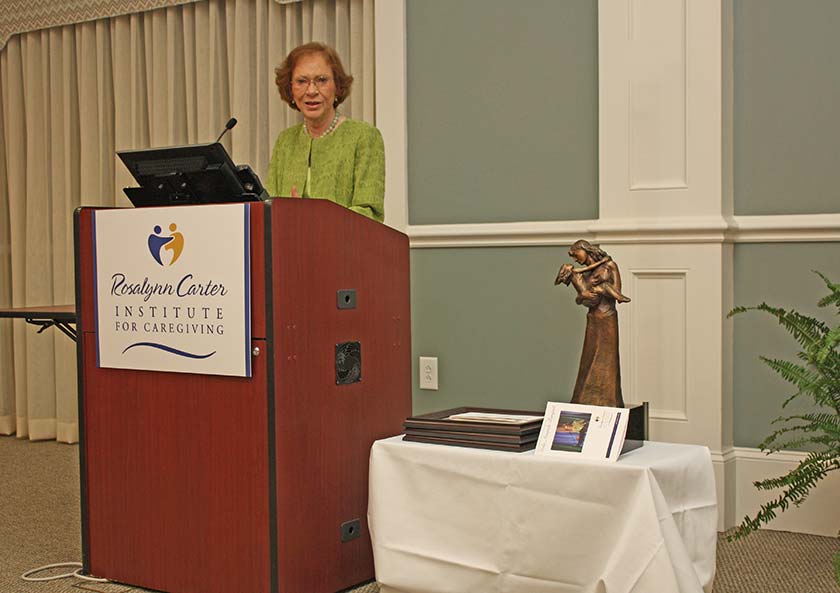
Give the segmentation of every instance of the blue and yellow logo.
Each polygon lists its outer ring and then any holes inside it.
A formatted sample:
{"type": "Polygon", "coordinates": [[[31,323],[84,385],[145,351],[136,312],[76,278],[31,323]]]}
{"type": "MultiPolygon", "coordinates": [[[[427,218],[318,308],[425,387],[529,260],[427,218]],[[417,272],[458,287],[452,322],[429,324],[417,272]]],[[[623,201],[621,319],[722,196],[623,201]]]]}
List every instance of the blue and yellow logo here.
{"type": "Polygon", "coordinates": [[[177,226],[174,222],[169,225],[170,236],[161,235],[162,231],[161,226],[157,225],[153,228],[154,233],[149,235],[148,240],[149,251],[156,262],[162,266],[171,266],[177,261],[183,250],[185,241],[183,234],[177,231],[177,226]],[[167,255],[164,251],[172,252],[167,255]]]}

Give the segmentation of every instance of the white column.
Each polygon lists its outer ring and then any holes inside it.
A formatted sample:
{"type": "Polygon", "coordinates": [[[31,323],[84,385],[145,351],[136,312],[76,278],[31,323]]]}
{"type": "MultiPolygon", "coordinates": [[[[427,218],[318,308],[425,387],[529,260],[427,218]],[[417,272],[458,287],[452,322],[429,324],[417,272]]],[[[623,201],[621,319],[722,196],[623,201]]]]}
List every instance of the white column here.
{"type": "Polygon", "coordinates": [[[722,154],[723,122],[722,87],[722,0],[604,0],[599,3],[600,218],[605,222],[610,219],[654,219],[658,221],[688,217],[722,222],[723,209],[722,154]]]}
{"type": "Polygon", "coordinates": [[[399,231],[406,231],[408,223],[407,184],[407,139],[406,41],[405,0],[375,1],[375,68],[376,124],[383,136],[386,154],[385,223],[399,231]]]}
{"type": "Polygon", "coordinates": [[[728,0],[602,0],[599,4],[599,80],[600,220],[592,226],[622,270],[625,291],[634,301],[620,307],[620,340],[624,397],[629,402],[650,401],[652,439],[709,445],[716,460],[721,524],[731,523],[734,493],[732,446],[731,323],[725,319],[733,300],[731,244],[725,242],[731,211],[731,8],[728,0]]]}

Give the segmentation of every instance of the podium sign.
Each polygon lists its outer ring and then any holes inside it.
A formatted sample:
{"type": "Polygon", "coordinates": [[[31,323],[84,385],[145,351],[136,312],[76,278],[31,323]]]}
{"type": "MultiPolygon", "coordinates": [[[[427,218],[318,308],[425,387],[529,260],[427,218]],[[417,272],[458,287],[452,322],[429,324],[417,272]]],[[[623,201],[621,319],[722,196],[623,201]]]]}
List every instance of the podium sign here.
{"type": "Polygon", "coordinates": [[[98,210],[93,213],[93,227],[97,350],[98,367],[251,377],[250,268],[250,209],[248,203],[207,206],[98,210]]]}

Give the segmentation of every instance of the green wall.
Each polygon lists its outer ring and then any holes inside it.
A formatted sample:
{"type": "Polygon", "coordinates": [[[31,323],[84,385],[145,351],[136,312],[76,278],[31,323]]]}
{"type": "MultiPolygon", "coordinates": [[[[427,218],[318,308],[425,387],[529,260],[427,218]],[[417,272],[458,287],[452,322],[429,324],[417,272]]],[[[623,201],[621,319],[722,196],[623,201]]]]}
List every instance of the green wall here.
{"type": "Polygon", "coordinates": [[[566,247],[522,247],[514,248],[414,249],[411,255],[412,305],[413,407],[415,414],[464,405],[532,410],[543,410],[547,401],[569,401],[573,390],[584,334],[586,309],[574,304],[575,290],[565,286],[554,287],[553,282],[560,265],[569,261],[566,247]],[[418,389],[417,360],[419,356],[438,356],[439,391],[418,389]]]}
{"type": "MultiPolygon", "coordinates": [[[[412,225],[594,219],[598,217],[598,109],[597,0],[407,0],[408,172],[409,221],[412,225]]],[[[553,279],[561,263],[568,260],[567,248],[519,248],[412,249],[413,385],[415,414],[466,404],[540,410],[548,399],[569,400],[574,383],[583,337],[585,311],[575,305],[572,291],[553,287],[553,279]],[[417,359],[420,355],[439,357],[439,391],[418,390],[417,359]]]]}
{"type": "MultiPolygon", "coordinates": [[[[840,47],[837,25],[840,21],[840,3],[835,0],[734,0],[734,135],[735,213],[741,215],[772,215],[840,213],[840,108],[836,99],[840,91],[840,71],[835,64],[840,47]]],[[[818,315],[836,325],[830,311],[818,310],[815,303],[825,292],[823,282],[811,270],[819,270],[840,282],[840,243],[740,244],[735,247],[735,303],[745,305],[767,303],[818,315]]],[[[757,358],[761,355],[794,359],[797,344],[769,315],[751,312],[734,318],[734,444],[755,447],[772,431],[771,420],[779,415],[781,402],[793,392],[787,384],[757,358]]],[[[790,405],[791,410],[813,409],[804,402],[790,405]]]]}
{"type": "MultiPolygon", "coordinates": [[[[790,244],[775,243],[771,244],[738,244],[734,249],[735,305],[756,305],[762,302],[788,309],[793,308],[804,314],[815,316],[833,325],[838,323],[833,309],[818,308],[816,304],[828,292],[821,278],[811,271],[819,270],[834,282],[840,282],[840,243],[800,243],[790,244]]],[[[772,430],[770,422],[782,412],[780,405],[793,391],[790,385],[758,359],[759,355],[794,360],[799,348],[796,342],[770,315],[760,312],[748,312],[734,317],[734,442],[735,446],[756,447],[772,430]]],[[[787,411],[814,410],[806,398],[800,403],[790,404],[787,411]]]]}
{"type": "Polygon", "coordinates": [[[520,3],[507,0],[407,0],[408,179],[410,224],[423,224],[592,219],[598,216],[598,137],[597,0],[528,0],[520,3]]]}
{"type": "Polygon", "coordinates": [[[840,2],[833,0],[735,0],[734,76],[735,80],[734,128],[735,186],[735,212],[742,215],[840,213],[840,108],[837,100],[840,95],[840,70],[837,66],[837,58],[840,53],[840,2]]]}

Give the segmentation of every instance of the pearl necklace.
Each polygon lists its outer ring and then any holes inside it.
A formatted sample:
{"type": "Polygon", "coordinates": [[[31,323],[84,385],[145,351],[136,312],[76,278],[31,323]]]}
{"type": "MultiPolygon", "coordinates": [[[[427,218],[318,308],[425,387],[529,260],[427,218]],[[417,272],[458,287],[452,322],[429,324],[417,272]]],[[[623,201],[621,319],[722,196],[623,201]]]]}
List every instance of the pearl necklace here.
{"type": "Polygon", "coordinates": [[[327,136],[331,134],[335,129],[337,125],[340,115],[337,110],[332,121],[326,130],[319,136],[314,136],[310,131],[304,118],[303,125],[304,131],[309,135],[314,138],[322,138],[327,136]]]}

